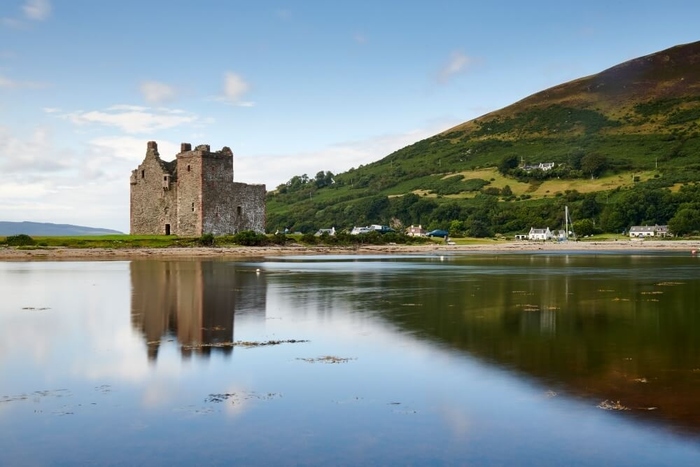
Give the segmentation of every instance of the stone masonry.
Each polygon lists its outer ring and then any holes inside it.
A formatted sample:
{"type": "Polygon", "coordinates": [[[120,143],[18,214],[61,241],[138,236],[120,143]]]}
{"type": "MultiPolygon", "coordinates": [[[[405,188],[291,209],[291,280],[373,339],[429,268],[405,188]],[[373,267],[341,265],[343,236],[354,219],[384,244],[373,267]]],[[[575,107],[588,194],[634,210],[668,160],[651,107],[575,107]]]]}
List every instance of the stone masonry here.
{"type": "Polygon", "coordinates": [[[156,141],[149,141],[147,147],[145,159],[131,175],[130,206],[130,234],[135,235],[176,235],[193,237],[208,233],[216,235],[231,234],[247,230],[263,233],[265,229],[265,185],[253,185],[233,182],[233,154],[228,146],[212,153],[209,145],[200,145],[193,150],[190,143],[182,143],[180,152],[174,161],[166,162],[160,159],[156,141]]]}

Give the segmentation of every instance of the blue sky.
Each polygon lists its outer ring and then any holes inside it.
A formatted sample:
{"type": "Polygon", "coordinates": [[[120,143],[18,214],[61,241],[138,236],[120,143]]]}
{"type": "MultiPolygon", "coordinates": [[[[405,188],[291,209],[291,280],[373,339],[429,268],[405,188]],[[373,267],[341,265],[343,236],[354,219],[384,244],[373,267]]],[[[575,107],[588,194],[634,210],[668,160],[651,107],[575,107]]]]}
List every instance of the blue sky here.
{"type": "Polygon", "coordinates": [[[173,160],[181,142],[233,148],[235,181],[266,184],[269,190],[303,172],[312,177],[320,170],[341,172],[379,159],[407,145],[552,86],[598,72],[629,59],[699,39],[700,1],[563,1],[352,1],[293,0],[284,2],[221,0],[2,0],[0,10],[0,220],[68,223],[129,231],[129,174],[144,158],[147,140],[157,140],[162,159],[173,160]]]}

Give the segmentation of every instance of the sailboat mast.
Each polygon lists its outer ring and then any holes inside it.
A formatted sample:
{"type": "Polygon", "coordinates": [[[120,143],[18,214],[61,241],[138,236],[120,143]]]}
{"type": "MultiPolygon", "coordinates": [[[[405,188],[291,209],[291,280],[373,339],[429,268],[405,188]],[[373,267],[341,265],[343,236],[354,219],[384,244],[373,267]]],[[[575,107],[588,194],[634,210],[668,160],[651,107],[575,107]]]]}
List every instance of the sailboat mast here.
{"type": "Polygon", "coordinates": [[[568,210],[568,206],[565,206],[565,224],[564,239],[567,240],[568,240],[568,221],[569,217],[568,210]]]}

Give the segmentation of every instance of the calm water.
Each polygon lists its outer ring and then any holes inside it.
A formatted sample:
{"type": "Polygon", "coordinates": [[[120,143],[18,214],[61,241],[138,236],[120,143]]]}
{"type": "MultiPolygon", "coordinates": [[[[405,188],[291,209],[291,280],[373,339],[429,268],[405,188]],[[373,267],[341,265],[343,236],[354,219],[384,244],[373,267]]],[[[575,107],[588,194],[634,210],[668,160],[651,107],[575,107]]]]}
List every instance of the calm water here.
{"type": "Polygon", "coordinates": [[[444,256],[341,256],[274,258],[262,261],[5,262],[0,268],[0,465],[700,465],[700,259],[687,253],[615,254],[560,253],[444,256]]]}

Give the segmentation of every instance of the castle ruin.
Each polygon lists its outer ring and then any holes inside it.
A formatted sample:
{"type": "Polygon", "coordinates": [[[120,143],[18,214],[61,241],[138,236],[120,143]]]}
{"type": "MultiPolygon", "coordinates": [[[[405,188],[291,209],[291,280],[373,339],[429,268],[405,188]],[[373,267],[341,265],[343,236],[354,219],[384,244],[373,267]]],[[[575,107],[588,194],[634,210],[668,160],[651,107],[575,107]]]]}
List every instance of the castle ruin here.
{"type": "Polygon", "coordinates": [[[190,143],[182,143],[180,152],[174,161],[166,162],[160,159],[156,141],[148,141],[145,160],[132,172],[130,180],[130,234],[135,235],[175,235],[193,237],[208,233],[216,235],[231,234],[248,230],[265,233],[265,185],[254,185],[233,182],[233,153],[227,146],[218,151],[212,152],[209,145],[199,145],[193,150],[190,143]]]}

